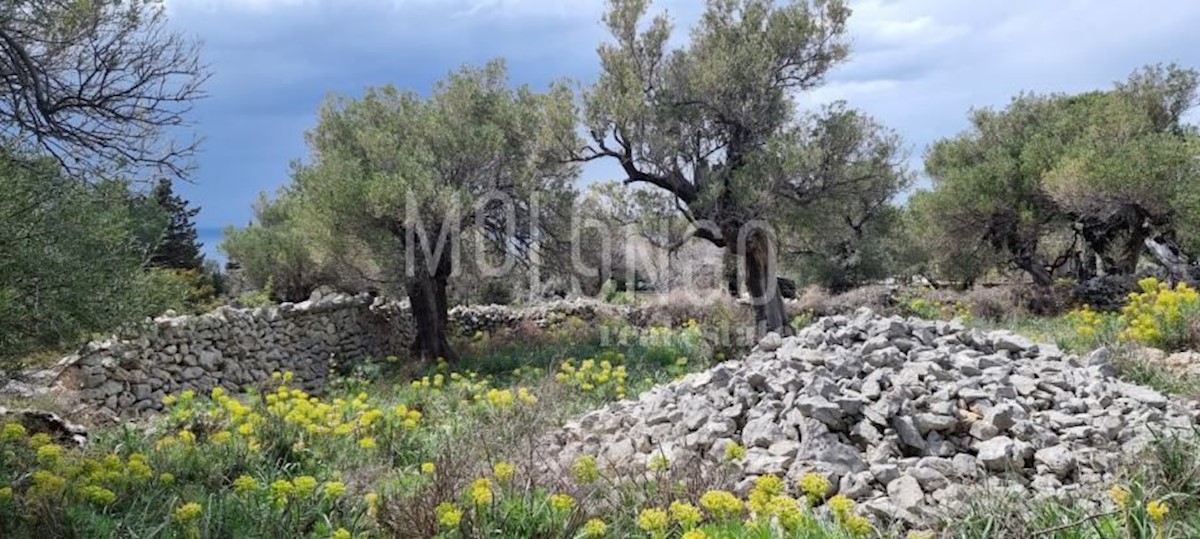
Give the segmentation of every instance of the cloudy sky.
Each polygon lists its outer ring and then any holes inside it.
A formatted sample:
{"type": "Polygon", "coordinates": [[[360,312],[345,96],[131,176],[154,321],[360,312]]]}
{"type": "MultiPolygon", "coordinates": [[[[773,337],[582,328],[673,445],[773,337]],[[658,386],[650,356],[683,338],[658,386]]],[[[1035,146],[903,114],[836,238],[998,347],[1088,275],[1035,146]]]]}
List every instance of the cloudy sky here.
{"type": "MultiPolygon", "coordinates": [[[[287,181],[288,162],[305,156],[303,132],[312,126],[319,102],[330,92],[357,96],[366,86],[390,83],[421,91],[459,65],[506,57],[513,81],[540,87],[562,76],[590,82],[598,69],[594,47],[606,37],[599,21],[605,0],[166,0],[173,24],[204,41],[204,57],[214,70],[206,98],[195,110],[198,132],[205,140],[193,184],[179,186],[185,197],[203,209],[197,221],[210,254],[218,241],[220,227],[246,224],[251,217],[251,204],[261,191],[272,192],[287,181]]],[[[930,141],[962,131],[969,107],[1002,105],[1020,90],[1072,92],[1105,87],[1146,63],[1173,62],[1200,68],[1200,1],[1190,0],[856,0],[850,24],[853,46],[851,59],[832,73],[826,86],[802,99],[808,105],[842,98],[902,133],[916,163],[930,141]]],[[[654,5],[673,14],[680,39],[703,5],[702,0],[660,0],[654,5]]],[[[585,170],[585,181],[614,178],[613,168],[600,166],[585,170]]]]}

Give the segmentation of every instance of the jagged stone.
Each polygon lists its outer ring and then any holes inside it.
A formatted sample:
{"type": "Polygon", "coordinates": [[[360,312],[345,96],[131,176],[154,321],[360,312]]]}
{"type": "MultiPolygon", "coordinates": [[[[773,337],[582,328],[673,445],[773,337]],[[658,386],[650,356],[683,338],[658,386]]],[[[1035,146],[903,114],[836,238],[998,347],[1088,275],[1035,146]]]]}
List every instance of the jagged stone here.
{"type": "MultiPolygon", "coordinates": [[[[962,504],[973,488],[1028,494],[1101,497],[1123,455],[1133,455],[1153,439],[1153,432],[1189,434],[1197,419],[1196,409],[1174,401],[1153,390],[1116,380],[1095,353],[1087,362],[1016,335],[963,329],[961,325],[877,317],[861,310],[852,317],[826,317],[778,343],[773,336],[742,361],[727,363],[606,409],[624,419],[585,430],[570,430],[547,445],[550,457],[562,446],[579,442],[602,448],[621,439],[629,429],[659,429],[663,442],[703,447],[703,455],[720,462],[723,448],[736,439],[749,449],[740,485],[761,473],[784,473],[792,481],[811,471],[827,474],[841,492],[859,501],[866,514],[881,520],[899,519],[911,526],[925,521],[940,510],[962,504]]],[[[632,465],[645,462],[652,443],[627,460],[632,465]]],[[[572,459],[578,451],[563,451],[572,459]]]]}

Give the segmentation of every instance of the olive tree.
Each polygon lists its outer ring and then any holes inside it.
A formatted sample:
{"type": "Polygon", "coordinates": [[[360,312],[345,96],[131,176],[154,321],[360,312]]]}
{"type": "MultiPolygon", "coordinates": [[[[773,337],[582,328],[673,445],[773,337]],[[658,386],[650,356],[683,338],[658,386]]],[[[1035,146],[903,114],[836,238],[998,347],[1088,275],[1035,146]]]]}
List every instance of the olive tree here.
{"type": "Polygon", "coordinates": [[[984,242],[1042,286],[1050,286],[1057,270],[1072,267],[1075,278],[1086,279],[1101,272],[1111,275],[1131,275],[1147,249],[1178,278],[1191,271],[1177,263],[1185,259],[1176,235],[1187,237],[1199,194],[1196,128],[1182,123],[1183,115],[1196,103],[1198,73],[1173,66],[1152,66],[1139,70],[1111,90],[1049,95],[1021,94],[1003,109],[973,110],[969,130],[932,144],[924,163],[934,185],[926,208],[935,213],[940,234],[955,241],[984,242]]]}
{"type": "Polygon", "coordinates": [[[867,180],[859,174],[876,174],[880,168],[860,166],[855,160],[874,157],[875,153],[855,145],[814,143],[823,133],[813,131],[830,125],[831,110],[809,122],[798,119],[794,95],[821,85],[827,71],[848,56],[845,32],[850,10],[842,0],[794,0],[779,6],[772,0],[709,0],[687,43],[671,46],[672,23],[664,13],[647,19],[648,0],[611,0],[604,20],[614,39],[598,48],[602,68],[598,81],[583,94],[584,121],[589,142],[573,152],[576,160],[610,159],[620,164],[628,182],[646,184],[668,191],[678,202],[676,207],[694,226],[694,235],[722,248],[745,268],[744,282],[752,298],[758,330],[789,331],[774,268],[779,239],[774,226],[826,196],[867,180]]]}
{"type": "Polygon", "coordinates": [[[1110,274],[1133,274],[1140,257],[1151,246],[1151,254],[1179,279],[1187,275],[1164,257],[1164,252],[1182,252],[1176,238],[1180,228],[1190,228],[1188,217],[1194,207],[1187,203],[1199,192],[1200,165],[1195,126],[1183,123],[1183,115],[1196,104],[1200,73],[1174,66],[1150,66],[1136,71],[1112,90],[1062,98],[1072,106],[1063,108],[1064,122],[1082,126],[1056,165],[1044,178],[1047,192],[1076,225],[1089,249],[1089,264],[1098,259],[1104,271],[1110,274]]]}
{"type": "Polygon", "coordinates": [[[168,218],[156,203],[130,190],[128,182],[105,180],[87,186],[66,175],[53,158],[16,152],[0,146],[0,340],[0,370],[20,367],[18,359],[28,352],[72,345],[95,332],[106,332],[170,308],[183,308],[187,289],[167,271],[147,268],[156,241],[168,218]]]}
{"type": "Polygon", "coordinates": [[[1045,97],[1021,95],[1002,111],[987,109],[972,111],[970,129],[955,137],[936,141],[927,152],[925,166],[934,186],[927,208],[935,213],[943,234],[947,237],[985,243],[996,251],[1005,253],[1012,264],[1029,275],[1035,284],[1048,287],[1053,283],[1052,270],[1042,242],[1051,229],[1065,226],[1062,214],[1043,186],[1043,178],[1056,164],[1063,142],[1047,135],[1054,120],[1054,100],[1045,97]]]}
{"type": "Polygon", "coordinates": [[[570,203],[578,166],[566,162],[553,151],[555,145],[574,136],[575,122],[570,92],[558,84],[541,94],[527,87],[509,88],[504,62],[494,61],[482,67],[464,67],[437,84],[428,97],[389,86],[368,89],[361,98],[330,97],[320,109],[317,125],[307,135],[310,159],[294,166],[292,190],[312,239],[324,243],[328,253],[361,252],[407,293],[416,326],[413,352],[424,357],[455,357],[447,340],[447,285],[452,276],[466,270],[459,249],[473,249],[475,264],[485,272],[501,271],[488,255],[536,262],[543,246],[558,236],[548,226],[558,223],[559,205],[570,203]],[[478,239],[461,246],[461,238],[478,239]]]}
{"type": "Polygon", "coordinates": [[[284,190],[273,201],[262,194],[254,206],[255,220],[245,228],[226,227],[220,248],[241,271],[240,276],[248,281],[249,285],[258,290],[269,290],[275,299],[292,302],[306,300],[316,287],[331,280],[327,267],[316,260],[312,244],[306,239],[298,221],[296,198],[284,190]]]}

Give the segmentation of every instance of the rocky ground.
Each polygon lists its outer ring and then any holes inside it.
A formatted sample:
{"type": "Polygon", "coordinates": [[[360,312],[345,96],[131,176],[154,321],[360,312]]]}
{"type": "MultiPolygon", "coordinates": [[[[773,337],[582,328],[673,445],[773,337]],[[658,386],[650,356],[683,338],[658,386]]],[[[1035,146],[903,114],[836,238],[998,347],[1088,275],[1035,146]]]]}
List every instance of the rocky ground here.
{"type": "Polygon", "coordinates": [[[590,413],[569,424],[548,443],[564,467],[581,455],[592,455],[617,468],[643,469],[652,455],[660,451],[675,462],[695,458],[722,460],[727,445],[737,442],[749,450],[741,466],[744,486],[760,474],[779,474],[795,481],[810,470],[828,475],[837,491],[858,501],[870,517],[922,524],[981,489],[1088,501],[1101,498],[1123,458],[1136,454],[1158,433],[1193,433],[1200,411],[1194,403],[1177,402],[1152,389],[1118,380],[1103,349],[1083,359],[1010,333],[970,331],[955,323],[884,318],[862,309],[854,316],[824,317],[792,338],[769,334],[745,360],[728,362],[643,394],[635,401],[622,401],[590,413]]]}

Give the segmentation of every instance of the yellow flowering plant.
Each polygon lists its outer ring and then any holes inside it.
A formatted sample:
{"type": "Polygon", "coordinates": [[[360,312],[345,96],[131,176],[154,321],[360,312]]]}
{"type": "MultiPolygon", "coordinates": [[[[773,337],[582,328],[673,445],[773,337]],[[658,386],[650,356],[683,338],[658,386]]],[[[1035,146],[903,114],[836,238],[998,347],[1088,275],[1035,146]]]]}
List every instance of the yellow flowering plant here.
{"type": "Polygon", "coordinates": [[[1193,342],[1192,325],[1200,322],[1200,293],[1185,283],[1179,283],[1173,286],[1153,278],[1146,278],[1138,282],[1140,291],[1130,294],[1121,312],[1121,316],[1127,327],[1121,334],[1122,339],[1169,350],[1180,349],[1193,342]]]}

